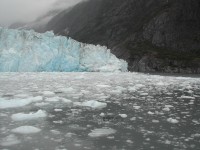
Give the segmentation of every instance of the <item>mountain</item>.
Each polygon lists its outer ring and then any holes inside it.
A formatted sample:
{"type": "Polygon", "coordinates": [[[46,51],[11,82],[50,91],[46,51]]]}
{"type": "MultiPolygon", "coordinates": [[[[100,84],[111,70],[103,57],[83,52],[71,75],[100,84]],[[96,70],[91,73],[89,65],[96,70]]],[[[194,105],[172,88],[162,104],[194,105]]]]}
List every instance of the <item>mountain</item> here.
{"type": "Polygon", "coordinates": [[[47,32],[42,34],[32,31],[8,29],[0,28],[0,72],[41,72],[45,71],[52,72],[74,72],[81,71],[92,72],[96,71],[107,72],[123,71],[127,71],[127,64],[125,61],[117,59],[106,47],[92,45],[88,44],[84,44],[76,41],[70,38],[65,37],[61,36],[56,36],[51,32],[47,32]]]}
{"type": "Polygon", "coordinates": [[[200,73],[200,2],[196,0],[89,0],[78,4],[69,11],[63,11],[50,20],[45,29],[48,30],[53,30],[55,34],[69,36],[79,41],[86,43],[105,45],[112,50],[110,51],[119,58],[125,59],[129,64],[129,71],[154,72],[185,73],[200,73]]]}

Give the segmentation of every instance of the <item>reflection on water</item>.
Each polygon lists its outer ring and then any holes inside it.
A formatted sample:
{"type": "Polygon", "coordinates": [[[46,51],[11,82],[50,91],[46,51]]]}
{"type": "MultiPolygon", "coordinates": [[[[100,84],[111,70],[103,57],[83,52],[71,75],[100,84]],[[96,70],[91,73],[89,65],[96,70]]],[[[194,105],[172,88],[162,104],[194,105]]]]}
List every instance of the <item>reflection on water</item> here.
{"type": "Polygon", "coordinates": [[[200,78],[160,76],[158,75],[149,75],[134,73],[4,73],[0,75],[0,149],[21,150],[88,150],[86,149],[95,150],[147,150],[151,149],[162,150],[199,150],[200,146],[200,78]],[[25,134],[20,130],[17,134],[12,130],[21,127],[25,128],[28,125],[42,130],[36,133],[29,133],[25,134]],[[47,113],[40,117],[38,111],[47,113]],[[18,116],[20,120],[13,119],[13,116],[18,116]],[[88,102],[87,107],[83,106],[84,102],[88,102]],[[28,116],[28,120],[25,116],[28,116]]]}

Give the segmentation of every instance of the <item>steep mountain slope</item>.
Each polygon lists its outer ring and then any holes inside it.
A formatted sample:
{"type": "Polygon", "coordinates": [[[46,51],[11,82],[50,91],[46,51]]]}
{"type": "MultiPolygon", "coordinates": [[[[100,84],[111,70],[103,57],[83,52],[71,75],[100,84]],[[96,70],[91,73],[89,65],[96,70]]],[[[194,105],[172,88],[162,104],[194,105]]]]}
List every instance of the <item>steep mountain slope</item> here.
{"type": "Polygon", "coordinates": [[[67,12],[63,11],[52,19],[47,25],[46,30],[52,30],[57,34],[69,36],[79,41],[88,43],[105,45],[112,49],[112,51],[117,57],[125,59],[129,62],[129,70],[148,72],[153,72],[157,71],[162,72],[193,73],[200,73],[200,2],[196,0],[89,0],[75,6],[71,11],[67,12]]]}

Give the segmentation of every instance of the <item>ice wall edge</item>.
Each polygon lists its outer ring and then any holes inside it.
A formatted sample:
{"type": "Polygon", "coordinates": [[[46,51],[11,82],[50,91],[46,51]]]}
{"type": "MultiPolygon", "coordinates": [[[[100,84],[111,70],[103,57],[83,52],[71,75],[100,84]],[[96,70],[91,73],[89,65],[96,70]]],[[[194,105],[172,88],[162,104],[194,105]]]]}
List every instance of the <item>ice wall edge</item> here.
{"type": "Polygon", "coordinates": [[[70,38],[62,36],[56,36],[53,32],[49,31],[43,34],[34,32],[33,30],[24,30],[8,29],[0,27],[0,72],[114,72],[118,71],[122,72],[126,72],[128,65],[126,61],[118,59],[112,54],[111,54],[109,49],[104,46],[87,44],[81,43],[70,38]]]}

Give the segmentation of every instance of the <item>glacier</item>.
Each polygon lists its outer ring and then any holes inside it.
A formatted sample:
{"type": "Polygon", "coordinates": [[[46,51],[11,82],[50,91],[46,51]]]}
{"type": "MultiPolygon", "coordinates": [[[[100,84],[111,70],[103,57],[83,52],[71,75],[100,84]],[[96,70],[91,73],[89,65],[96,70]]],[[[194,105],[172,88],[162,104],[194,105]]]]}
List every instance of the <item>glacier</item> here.
{"type": "Polygon", "coordinates": [[[120,71],[124,72],[127,71],[127,62],[123,60],[118,59],[115,55],[111,54],[110,50],[103,46],[97,45],[97,46],[89,44],[81,43],[70,38],[62,36],[56,36],[53,32],[49,31],[45,33],[37,33],[32,30],[23,30],[9,29],[0,27],[0,72],[113,72],[120,71]]]}

